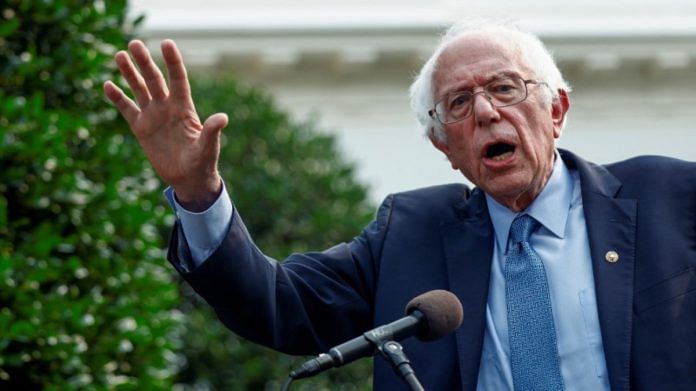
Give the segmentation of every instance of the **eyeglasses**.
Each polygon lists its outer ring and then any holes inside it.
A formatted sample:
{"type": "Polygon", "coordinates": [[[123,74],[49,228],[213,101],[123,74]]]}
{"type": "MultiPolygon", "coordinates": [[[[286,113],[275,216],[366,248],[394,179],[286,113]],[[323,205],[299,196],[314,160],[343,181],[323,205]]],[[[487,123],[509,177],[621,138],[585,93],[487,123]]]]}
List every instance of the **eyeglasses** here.
{"type": "Polygon", "coordinates": [[[506,77],[489,82],[480,92],[460,91],[449,93],[441,100],[434,105],[436,106],[427,113],[432,117],[436,119],[443,124],[449,124],[460,121],[472,115],[473,111],[473,103],[477,94],[483,94],[495,108],[510,106],[523,102],[527,98],[528,94],[527,84],[546,84],[545,82],[534,80],[527,80],[517,77],[506,77]]]}

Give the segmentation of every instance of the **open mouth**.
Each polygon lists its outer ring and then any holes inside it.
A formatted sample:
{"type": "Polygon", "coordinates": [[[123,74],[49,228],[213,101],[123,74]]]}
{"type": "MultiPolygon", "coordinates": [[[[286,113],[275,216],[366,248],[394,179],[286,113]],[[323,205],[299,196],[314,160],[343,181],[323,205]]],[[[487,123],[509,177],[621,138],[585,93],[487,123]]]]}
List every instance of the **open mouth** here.
{"type": "Polygon", "coordinates": [[[486,148],[485,157],[496,161],[500,161],[504,160],[508,158],[513,154],[515,150],[515,146],[511,144],[504,142],[499,142],[490,145],[486,148]]]}

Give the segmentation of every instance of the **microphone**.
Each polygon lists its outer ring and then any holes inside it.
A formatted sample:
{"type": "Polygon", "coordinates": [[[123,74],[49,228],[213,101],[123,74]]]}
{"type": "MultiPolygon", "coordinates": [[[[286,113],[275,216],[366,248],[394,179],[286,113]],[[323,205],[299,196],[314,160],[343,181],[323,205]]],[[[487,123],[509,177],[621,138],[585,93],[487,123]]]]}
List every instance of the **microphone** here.
{"type": "Polygon", "coordinates": [[[432,290],[413,298],[407,305],[405,310],[406,316],[391,323],[376,328],[366,332],[362,335],[334,347],[325,353],[305,362],[299,369],[290,373],[290,378],[297,379],[312,376],[330,368],[342,366],[360,358],[374,355],[381,342],[401,340],[414,335],[421,340],[427,342],[439,339],[453,332],[461,325],[463,317],[463,311],[461,303],[453,293],[445,290],[432,290]]]}

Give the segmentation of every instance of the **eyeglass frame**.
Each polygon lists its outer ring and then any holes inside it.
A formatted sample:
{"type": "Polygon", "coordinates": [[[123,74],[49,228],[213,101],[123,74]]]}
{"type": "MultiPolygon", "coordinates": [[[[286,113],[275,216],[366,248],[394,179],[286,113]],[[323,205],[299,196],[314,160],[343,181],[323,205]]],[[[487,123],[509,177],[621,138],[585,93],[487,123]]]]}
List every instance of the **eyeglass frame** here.
{"type": "MultiPolygon", "coordinates": [[[[513,106],[523,102],[528,98],[529,94],[528,84],[544,85],[548,86],[547,82],[531,79],[524,79],[518,76],[510,76],[503,79],[517,79],[522,80],[525,90],[524,98],[514,103],[501,105],[497,105],[493,102],[486,89],[489,85],[497,81],[496,79],[486,84],[481,91],[470,93],[472,100],[470,104],[474,105],[475,96],[479,94],[483,94],[491,104],[493,107],[500,108],[513,106]]],[[[454,91],[447,94],[435,104],[433,108],[428,111],[428,115],[432,118],[435,119],[443,125],[446,125],[458,122],[470,117],[473,115],[474,110],[471,110],[469,114],[459,119],[449,122],[445,122],[440,119],[436,109],[438,104],[444,101],[446,97],[453,93],[464,92],[469,92],[467,91],[454,91]]]]}

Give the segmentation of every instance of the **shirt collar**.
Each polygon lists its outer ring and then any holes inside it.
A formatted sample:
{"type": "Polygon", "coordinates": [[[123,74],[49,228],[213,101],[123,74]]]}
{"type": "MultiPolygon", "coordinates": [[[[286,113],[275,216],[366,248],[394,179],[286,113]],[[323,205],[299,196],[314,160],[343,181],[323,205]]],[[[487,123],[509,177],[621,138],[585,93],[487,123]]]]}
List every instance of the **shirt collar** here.
{"type": "Polygon", "coordinates": [[[514,219],[520,214],[528,214],[538,221],[556,236],[564,239],[566,223],[572,200],[574,182],[570,172],[563,162],[558,153],[556,153],[552,174],[543,190],[526,210],[516,213],[496,201],[485,193],[489,213],[494,227],[497,241],[502,248],[506,247],[510,227],[514,219]]]}

